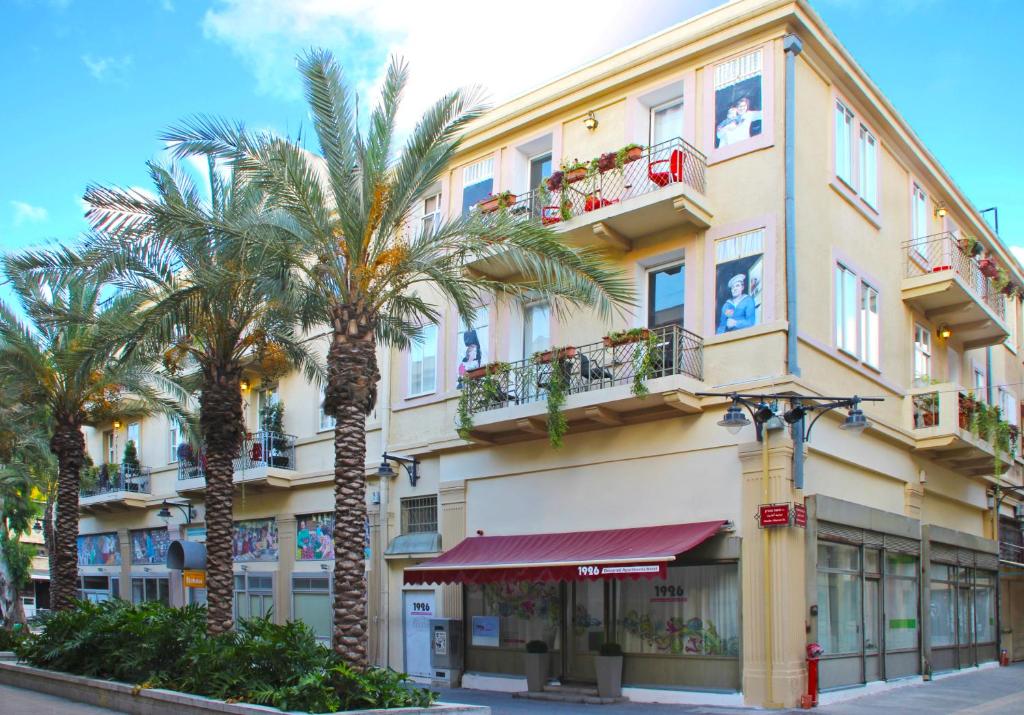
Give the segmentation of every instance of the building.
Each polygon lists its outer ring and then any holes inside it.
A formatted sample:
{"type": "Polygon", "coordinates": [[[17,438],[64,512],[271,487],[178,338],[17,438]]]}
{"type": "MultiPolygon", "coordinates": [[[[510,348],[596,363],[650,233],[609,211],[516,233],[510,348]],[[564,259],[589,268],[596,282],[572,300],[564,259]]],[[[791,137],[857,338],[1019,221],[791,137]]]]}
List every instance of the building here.
{"type": "MultiPolygon", "coordinates": [[[[574,245],[602,246],[635,280],[639,305],[608,323],[588,314],[556,315],[544,304],[488,304],[473,325],[462,325],[452,308],[411,352],[383,351],[380,402],[368,422],[368,576],[373,660],[424,678],[448,677],[476,687],[523,690],[523,644],[544,639],[552,652],[551,677],[592,683],[596,652],[603,641],[622,644],[627,695],[636,700],[794,706],[806,687],[805,647],[820,643],[822,689],[915,677],[994,662],[1001,648],[1024,657],[1024,592],[1007,545],[1001,576],[999,540],[1020,545],[1020,502],[1002,487],[1021,486],[1020,423],[1022,269],[961,191],[810,7],[801,0],[740,0],[707,12],[499,106],[471,127],[460,155],[411,221],[418,231],[504,191],[502,210],[550,225],[574,245]],[[823,413],[802,447],[784,422],[742,426],[735,434],[719,426],[731,404],[729,393],[884,397],[860,405],[872,424],[862,435],[843,428],[849,408],[823,413]],[[464,668],[453,674],[430,667],[430,617],[461,618],[466,631],[464,668]],[[765,504],[799,506],[804,523],[760,529],[755,515],[765,504]],[[548,445],[551,395],[569,426],[560,450],[548,445]],[[567,165],[595,158],[600,164],[577,181],[567,165]],[[377,470],[377,454],[416,460],[377,470]],[[496,361],[507,363],[484,378],[465,373],[496,361]],[[539,188],[560,164],[568,169],[547,191],[539,188]]],[[[332,424],[318,409],[316,389],[294,374],[271,380],[247,374],[246,413],[252,432],[237,461],[236,612],[305,619],[326,639],[329,634],[331,477],[332,424]],[[283,432],[259,430],[262,410],[283,403],[283,432]]],[[[112,468],[81,501],[81,570],[84,595],[187,602],[204,597],[163,564],[170,539],[203,540],[203,460],[170,423],[158,419],[97,429],[87,440],[95,462],[117,464],[129,439],[138,447],[140,467],[112,468]]],[[[496,258],[471,267],[482,274],[505,277],[513,268],[496,258]]]]}

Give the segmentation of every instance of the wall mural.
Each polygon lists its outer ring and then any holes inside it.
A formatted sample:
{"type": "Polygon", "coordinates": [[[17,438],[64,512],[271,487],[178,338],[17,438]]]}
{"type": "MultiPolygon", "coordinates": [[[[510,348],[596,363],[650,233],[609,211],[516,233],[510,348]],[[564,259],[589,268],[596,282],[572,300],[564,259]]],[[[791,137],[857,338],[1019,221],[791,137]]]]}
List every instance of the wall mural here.
{"type": "Polygon", "coordinates": [[[335,556],[333,537],[334,523],[334,515],[330,512],[297,516],[296,560],[333,560],[335,556]]]}
{"type": "Polygon", "coordinates": [[[115,565],[121,565],[121,558],[118,537],[116,532],[99,534],[83,535],[77,536],[78,566],[115,565]]]}
{"type": "Polygon", "coordinates": [[[763,300],[764,258],[763,254],[764,230],[760,229],[715,242],[717,335],[759,325],[763,319],[762,304],[763,300]]]}
{"type": "Polygon", "coordinates": [[[720,636],[713,622],[696,617],[684,621],[682,618],[671,617],[664,621],[655,621],[650,614],[641,614],[631,609],[623,618],[621,624],[625,632],[640,638],[645,644],[659,652],[676,655],[687,654],[727,656],[739,656],[739,643],[737,637],[725,638],[720,636]]]}
{"type": "Polygon", "coordinates": [[[715,67],[715,148],[736,144],[762,134],[762,50],[751,53],[722,63],[715,67]]]}
{"type": "Polygon", "coordinates": [[[259,519],[235,522],[233,540],[233,557],[235,561],[273,561],[278,559],[278,535],[276,521],[271,519],[259,519]]]}
{"type": "Polygon", "coordinates": [[[131,556],[133,564],[157,564],[162,565],[166,563],[166,555],[171,540],[169,531],[165,528],[155,528],[151,529],[134,530],[130,532],[131,556]]]}

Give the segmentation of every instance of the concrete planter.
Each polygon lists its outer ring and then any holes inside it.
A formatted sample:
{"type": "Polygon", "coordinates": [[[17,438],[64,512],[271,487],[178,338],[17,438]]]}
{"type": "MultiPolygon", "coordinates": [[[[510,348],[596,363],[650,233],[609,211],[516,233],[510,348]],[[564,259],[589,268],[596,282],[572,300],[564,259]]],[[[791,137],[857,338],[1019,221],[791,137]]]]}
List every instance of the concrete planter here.
{"type": "MultiPolygon", "coordinates": [[[[0,684],[40,692],[75,701],[135,715],[205,715],[211,713],[234,715],[282,715],[283,711],[275,708],[257,705],[226,702],[169,690],[141,689],[127,684],[90,678],[37,668],[10,662],[0,662],[0,684]]],[[[491,709],[485,706],[437,703],[429,708],[374,709],[345,711],[346,715],[384,714],[389,715],[432,715],[450,713],[490,715],[491,709]]]]}
{"type": "Polygon", "coordinates": [[[623,656],[595,656],[595,667],[597,679],[597,687],[599,696],[603,698],[618,698],[622,696],[622,682],[623,656]]]}
{"type": "Polygon", "coordinates": [[[526,653],[524,656],[525,660],[528,691],[533,692],[542,692],[547,681],[550,653],[526,653]]]}

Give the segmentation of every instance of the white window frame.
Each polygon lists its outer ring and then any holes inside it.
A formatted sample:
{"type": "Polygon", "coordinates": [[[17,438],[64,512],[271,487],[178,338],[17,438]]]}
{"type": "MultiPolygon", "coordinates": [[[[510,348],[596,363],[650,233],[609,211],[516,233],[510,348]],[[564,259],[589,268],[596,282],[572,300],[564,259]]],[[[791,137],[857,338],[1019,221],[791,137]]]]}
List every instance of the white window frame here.
{"type": "Polygon", "coordinates": [[[413,342],[409,349],[408,360],[408,398],[417,397],[437,392],[437,387],[439,356],[438,328],[437,324],[429,324],[422,327],[420,340],[413,342]],[[434,357],[434,369],[433,384],[427,387],[422,378],[422,367],[420,372],[419,389],[414,389],[414,368],[417,362],[417,353],[420,357],[418,363],[422,364],[427,357],[434,357]],[[425,352],[426,348],[432,344],[433,348],[432,355],[425,352]]]}
{"type": "Polygon", "coordinates": [[[1016,396],[1010,391],[1003,387],[999,387],[999,405],[1003,419],[1013,426],[1017,426],[1019,422],[1019,409],[1016,396]]]}
{"type": "Polygon", "coordinates": [[[975,399],[984,402],[988,403],[987,375],[984,369],[976,365],[972,367],[973,381],[973,389],[975,392],[975,399]]]}
{"type": "Polygon", "coordinates": [[[128,441],[133,441],[138,456],[141,461],[142,457],[141,432],[141,422],[132,422],[127,425],[125,445],[127,445],[128,441]],[[132,434],[133,430],[136,435],[133,439],[132,434]]]}
{"type": "MultiPolygon", "coordinates": [[[[680,95],[671,99],[651,107],[649,111],[649,131],[648,129],[649,146],[655,146],[655,126],[656,118],[659,113],[672,108],[679,107],[682,113],[682,121],[685,122],[685,117],[684,96],[680,95]]],[[[678,134],[669,138],[682,138],[685,125],[681,123],[678,134]]]]}
{"type": "Polygon", "coordinates": [[[912,186],[912,239],[915,250],[921,258],[925,258],[926,243],[925,239],[928,235],[927,202],[927,194],[919,184],[915,182],[912,186]]]}
{"type": "Polygon", "coordinates": [[[853,142],[854,112],[842,101],[836,98],[834,110],[835,123],[834,132],[834,165],[835,175],[850,187],[854,187],[853,171],[854,167],[853,142]]]}
{"type": "Polygon", "coordinates": [[[859,282],[858,274],[843,263],[836,263],[834,274],[835,283],[834,288],[835,303],[834,308],[834,334],[836,347],[842,352],[857,358],[859,349],[859,324],[860,318],[859,282]]]}
{"type": "Polygon", "coordinates": [[[932,348],[931,331],[927,327],[915,322],[913,340],[913,377],[915,384],[927,384],[932,379],[932,360],[933,352],[932,348]],[[918,367],[924,367],[923,371],[918,367]]]}
{"type": "Polygon", "coordinates": [[[878,196],[878,143],[876,138],[866,125],[861,123],[859,133],[859,182],[858,191],[863,201],[873,208],[877,208],[878,196]]]}
{"type": "Polygon", "coordinates": [[[169,451],[168,464],[172,464],[178,462],[178,446],[181,442],[181,424],[176,420],[172,418],[169,422],[168,436],[169,442],[169,451]]]}
{"type": "Polygon", "coordinates": [[[429,231],[435,232],[441,220],[442,193],[439,191],[424,198],[422,205],[423,213],[420,218],[419,235],[425,235],[428,230],[428,218],[429,220],[429,231]],[[428,207],[432,200],[434,211],[427,211],[428,207]]]}
{"type": "Polygon", "coordinates": [[[881,292],[873,285],[860,277],[859,282],[860,297],[858,326],[860,333],[860,359],[867,365],[876,369],[880,369],[880,344],[881,292]],[[874,298],[875,310],[870,311],[868,302],[873,294],[874,298]]]}
{"type": "Polygon", "coordinates": [[[104,431],[103,436],[104,443],[105,461],[106,464],[116,464],[116,431],[112,429],[104,431]]]}
{"type": "Polygon", "coordinates": [[[319,391],[318,416],[318,432],[333,431],[336,425],[336,419],[326,414],[323,407],[325,396],[325,388],[321,387],[319,391]]]}

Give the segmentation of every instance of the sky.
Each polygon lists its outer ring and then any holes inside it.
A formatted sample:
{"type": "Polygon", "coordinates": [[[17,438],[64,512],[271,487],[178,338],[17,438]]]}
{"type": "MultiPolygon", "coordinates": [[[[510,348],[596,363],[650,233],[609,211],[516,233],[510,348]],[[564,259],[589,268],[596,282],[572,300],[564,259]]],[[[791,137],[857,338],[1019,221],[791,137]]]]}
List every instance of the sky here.
{"type": "MultiPolygon", "coordinates": [[[[646,0],[601,4],[592,12],[582,12],[578,3],[520,0],[510,6],[455,0],[422,2],[395,0],[0,0],[0,72],[4,101],[0,111],[0,135],[8,137],[0,155],[0,251],[53,241],[68,242],[86,228],[81,197],[88,184],[147,187],[146,160],[167,160],[158,134],[172,123],[199,113],[243,120],[249,127],[293,135],[309,125],[294,60],[297,53],[314,46],[330,47],[363,97],[371,97],[390,54],[407,58],[413,70],[401,120],[407,125],[432,99],[457,86],[482,84],[497,103],[718,4],[720,0],[646,0]]],[[[1024,92],[1018,89],[1024,68],[1018,46],[1024,23],[1024,2],[1019,0],[811,0],[814,7],[979,209],[998,205],[1001,237],[1024,253],[1024,92]]]]}

